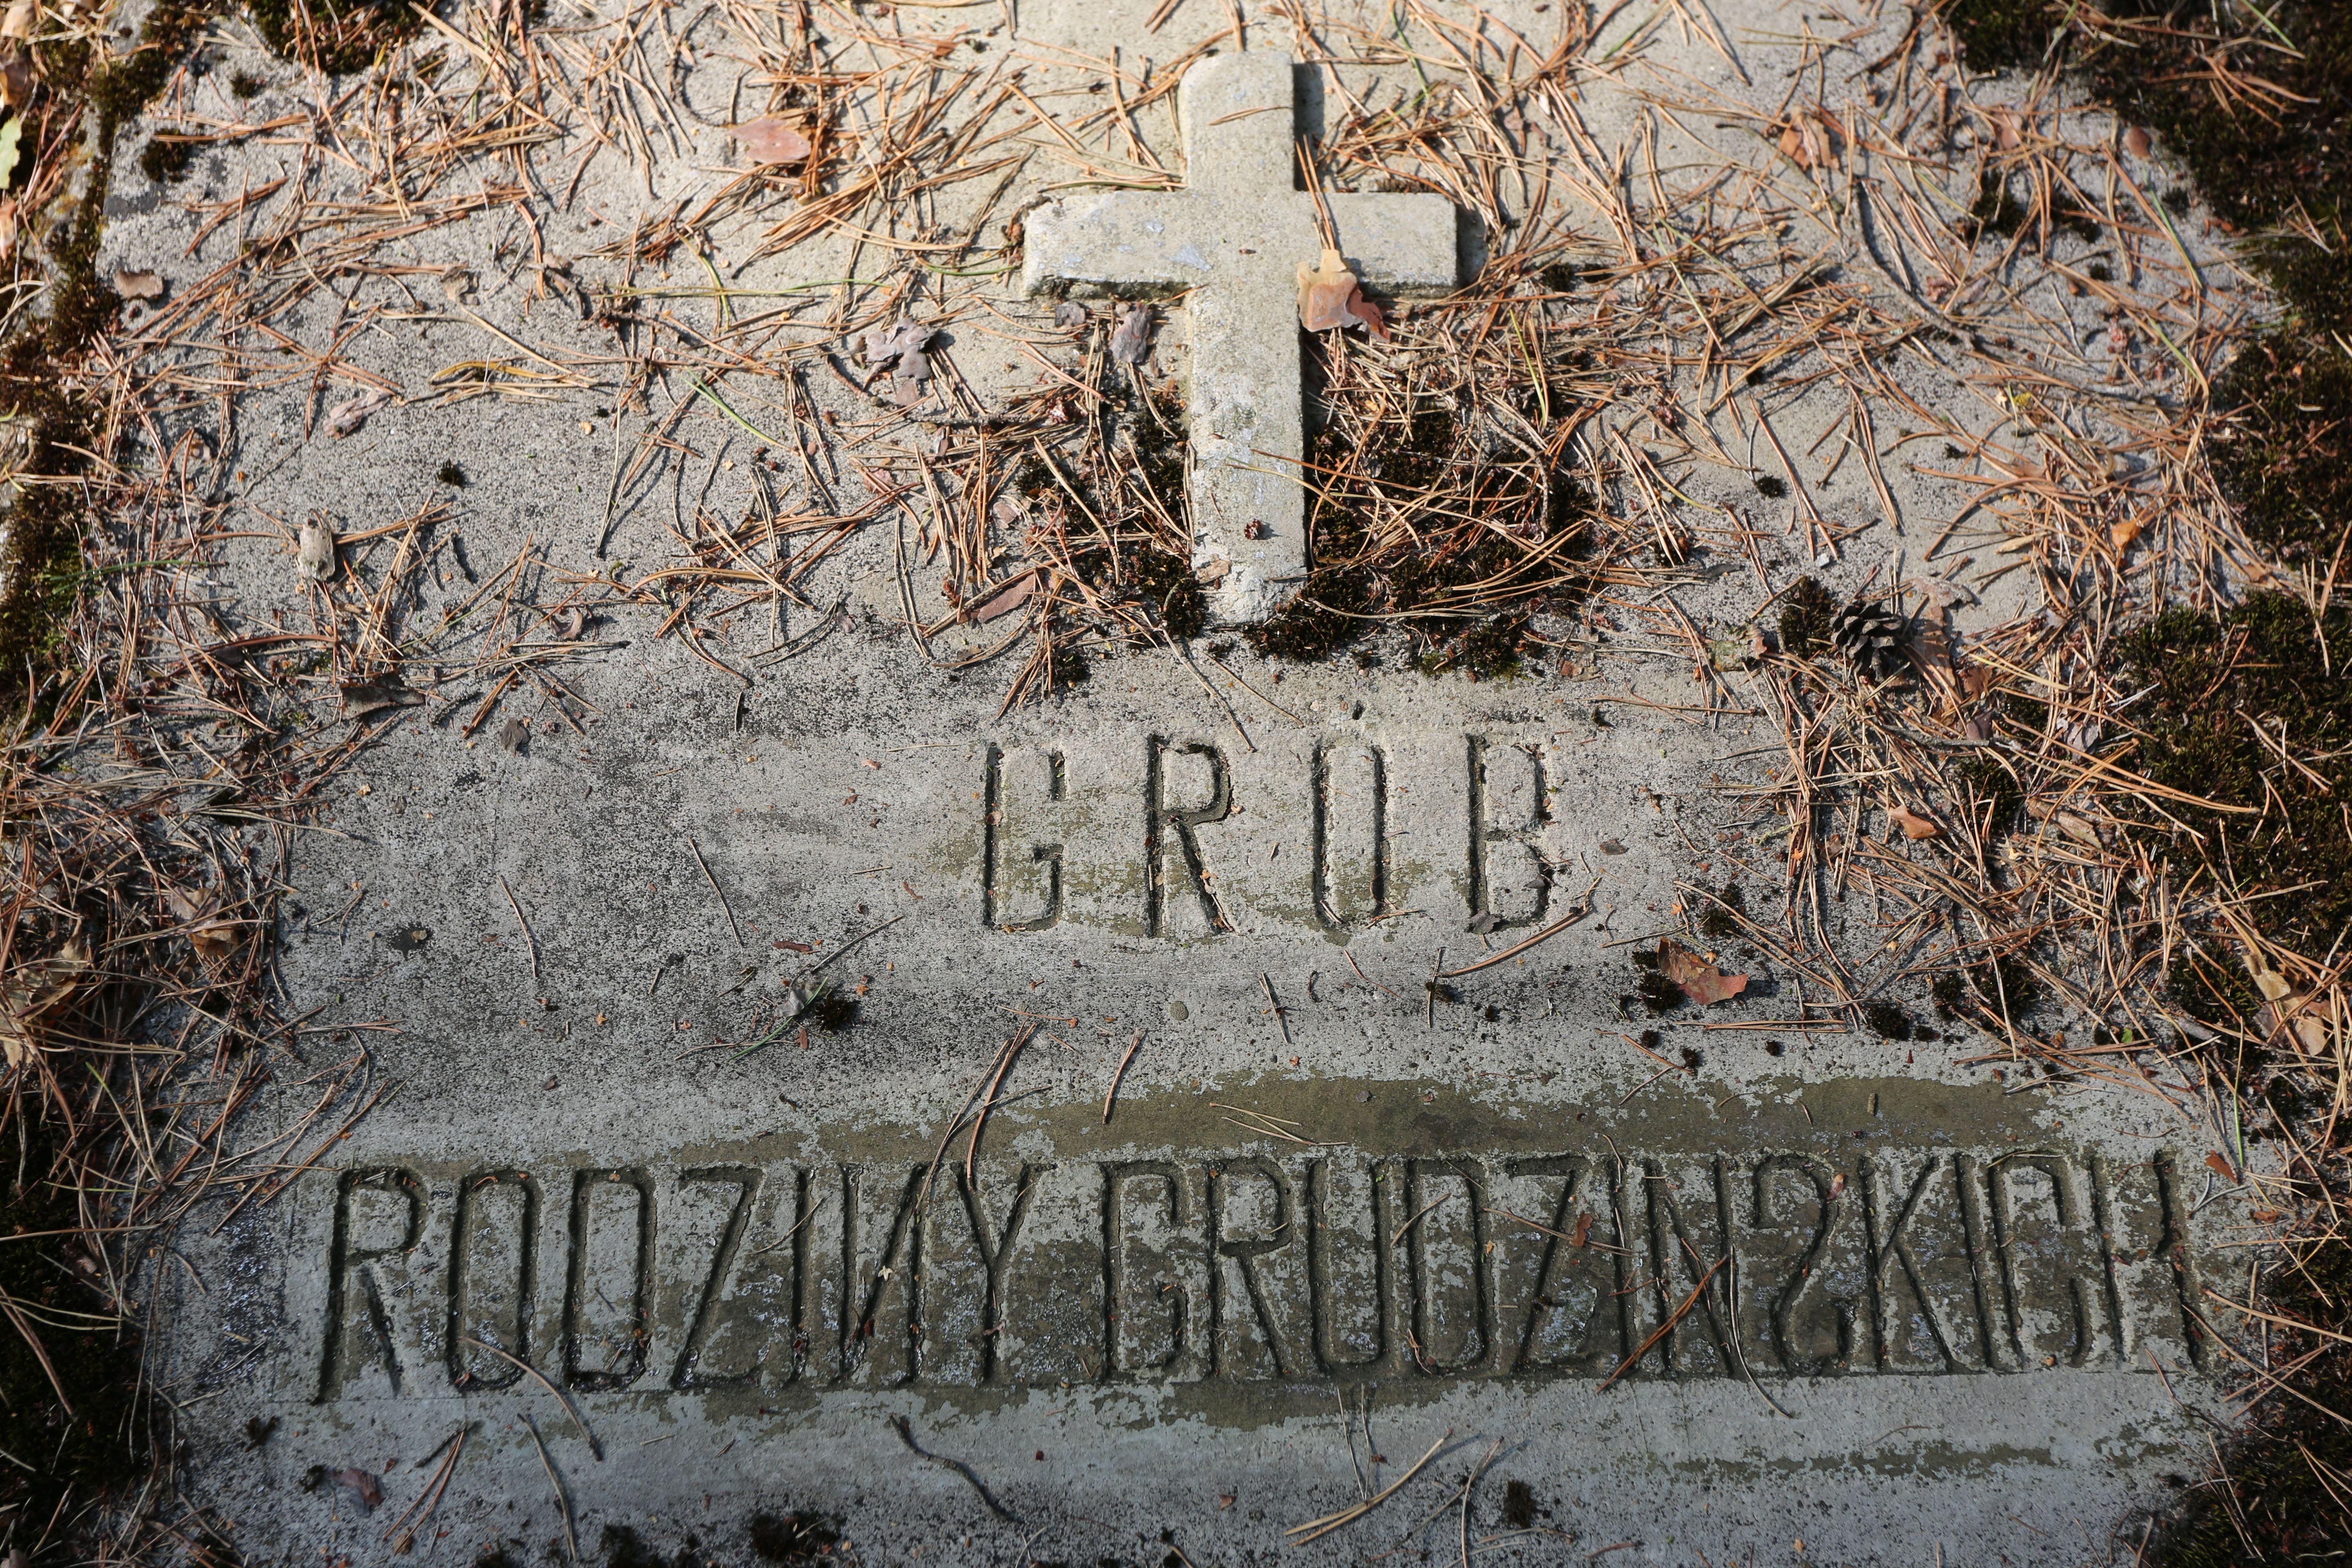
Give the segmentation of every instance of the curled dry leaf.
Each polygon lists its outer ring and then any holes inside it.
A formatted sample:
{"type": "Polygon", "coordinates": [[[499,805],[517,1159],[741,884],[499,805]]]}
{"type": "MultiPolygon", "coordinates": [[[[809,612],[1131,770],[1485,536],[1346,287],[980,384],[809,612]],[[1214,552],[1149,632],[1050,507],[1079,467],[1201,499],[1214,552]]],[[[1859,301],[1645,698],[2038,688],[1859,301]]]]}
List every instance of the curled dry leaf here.
{"type": "Polygon", "coordinates": [[[509,719],[501,726],[497,741],[501,749],[513,753],[520,753],[529,741],[530,732],[528,721],[519,717],[509,719]]]}
{"type": "Polygon", "coordinates": [[[800,124],[776,117],[764,117],[732,128],[732,133],[752,161],[763,164],[786,164],[804,162],[811,154],[812,143],[800,124]]]}
{"type": "Polygon", "coordinates": [[[1054,323],[1058,328],[1066,330],[1082,328],[1088,324],[1091,318],[1087,307],[1074,300],[1064,300],[1056,306],[1054,315],[1054,323]]]}
{"type": "Polygon", "coordinates": [[[2152,151],[2151,138],[2145,129],[2134,125],[2125,132],[2123,141],[2126,150],[2135,158],[2147,158],[2152,151]]]}
{"type": "Polygon", "coordinates": [[[1130,365],[1139,365],[1149,353],[1152,318],[1150,306],[1139,304],[1131,308],[1122,318],[1109,342],[1108,351],[1114,359],[1130,365]]]}
{"type": "MultiPolygon", "coordinates": [[[[903,372],[908,368],[902,362],[910,356],[919,359],[937,331],[933,327],[903,318],[894,326],[877,325],[865,331],[863,342],[864,358],[868,368],[895,368],[903,372]]],[[[925,379],[929,375],[927,363],[920,373],[925,379]]]]}
{"type": "Polygon", "coordinates": [[[37,82],[29,56],[17,52],[0,64],[0,103],[11,110],[20,109],[31,101],[37,82]]]}
{"type": "Polygon", "coordinates": [[[152,270],[135,270],[122,269],[116,272],[114,281],[117,293],[125,300],[145,301],[160,300],[165,292],[165,285],[159,273],[152,270]]]}
{"type": "Polygon", "coordinates": [[[1365,326],[1373,338],[1385,342],[1390,336],[1385,322],[1385,315],[1376,304],[1367,299],[1360,287],[1353,289],[1349,296],[1348,308],[1359,322],[1365,326]]]}
{"type": "Polygon", "coordinates": [[[1347,268],[1341,254],[1335,249],[1325,248],[1318,267],[1301,262],[1297,269],[1300,319],[1306,331],[1318,331],[1361,324],[1350,308],[1350,298],[1358,292],[1358,278],[1347,268]]]}
{"type": "Polygon", "coordinates": [[[1941,829],[1935,821],[1912,811],[1906,806],[1898,804],[1889,808],[1889,819],[1902,829],[1907,838],[1916,840],[1933,837],[1940,834],[1941,829]]]}
{"type": "Polygon", "coordinates": [[[379,1478],[356,1468],[345,1468],[333,1473],[332,1479],[339,1485],[352,1491],[365,1510],[371,1511],[383,1501],[383,1494],[379,1478]]]}
{"type": "Polygon", "coordinates": [[[2137,539],[2147,527],[2147,520],[2141,516],[2119,521],[2111,525],[2110,532],[2113,544],[2119,551],[2126,549],[2137,539]]]}
{"type": "Polygon", "coordinates": [[[391,401],[391,394],[381,390],[371,389],[336,405],[329,411],[327,422],[331,435],[340,439],[358,433],[371,416],[391,401]]]}
{"type": "Polygon", "coordinates": [[[1670,937],[1660,941],[1657,954],[1660,973],[1679,987],[1691,1001],[1705,1005],[1729,1000],[1744,993],[1750,977],[1744,974],[1728,974],[1670,937]]]}
{"type": "Polygon", "coordinates": [[[25,40],[32,37],[36,27],[37,11],[35,0],[11,0],[0,20],[0,39],[25,40]]]}
{"type": "Polygon", "coordinates": [[[1042,570],[1033,568],[1020,574],[986,596],[972,601],[969,612],[971,619],[977,622],[990,621],[1018,609],[1030,599],[1042,580],[1042,570]]]}
{"type": "Polygon", "coordinates": [[[68,939],[54,955],[18,965],[0,996],[0,1055],[10,1068],[23,1067],[39,1048],[45,1024],[67,1007],[92,978],[88,945],[78,936],[68,939]]]}
{"type": "Polygon", "coordinates": [[[443,272],[439,279],[439,287],[446,299],[453,302],[468,301],[476,297],[478,285],[477,275],[471,270],[461,267],[452,266],[443,272]]]}
{"type": "Polygon", "coordinates": [[[1842,122],[1825,110],[1817,110],[1797,116],[1781,127],[1776,143],[1780,152],[1801,168],[1810,170],[1836,162],[1842,153],[1845,137],[1842,122]]]}
{"type": "Polygon", "coordinates": [[[323,584],[332,579],[336,570],[336,536],[325,515],[321,512],[302,524],[298,534],[298,572],[305,581],[323,584]]]}
{"type": "Polygon", "coordinates": [[[352,717],[363,717],[388,709],[422,705],[426,700],[424,694],[406,686],[394,678],[382,680],[343,683],[339,689],[347,713],[352,717]]]}

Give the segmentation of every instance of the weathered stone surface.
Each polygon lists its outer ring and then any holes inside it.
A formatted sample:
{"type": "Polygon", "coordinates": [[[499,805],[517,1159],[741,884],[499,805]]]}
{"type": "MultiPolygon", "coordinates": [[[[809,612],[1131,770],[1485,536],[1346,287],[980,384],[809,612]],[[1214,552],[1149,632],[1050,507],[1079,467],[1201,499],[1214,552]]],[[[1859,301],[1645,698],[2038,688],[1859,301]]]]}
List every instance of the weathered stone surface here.
{"type": "MultiPolygon", "coordinates": [[[[1822,992],[1773,950],[1724,936],[1716,957],[1752,981],[1736,1001],[1651,1016],[1633,963],[1744,854],[1760,924],[1782,932],[1769,832],[1717,790],[1780,753],[1772,722],[1734,707],[1700,721],[1687,647],[1615,629],[1597,678],[1598,622],[1549,626],[1580,665],[1507,682],[1102,652],[1087,684],[1003,712],[1004,670],[931,666],[906,633],[941,606],[874,514],[821,568],[686,646],[651,599],[560,631],[565,720],[525,690],[467,734],[500,668],[408,671],[426,700],[324,785],[325,819],[290,841],[277,974],[294,1028],[243,1101],[259,1155],[157,1260],[156,1374],[179,1409],[191,1500],[232,1519],[247,1555],[391,1562],[401,1509],[431,1513],[413,1556],[541,1558],[573,1527],[586,1556],[700,1549],[746,1562],[784,1515],[836,1521],[855,1561],[1240,1564],[1283,1554],[1285,1531],[1378,1492],[1442,1439],[1454,1445],[1370,1520],[1299,1552],[1303,1562],[1448,1547],[1461,1481],[1498,1444],[1467,1516],[1479,1560],[1772,1561],[2037,1563],[2118,1558],[2231,1414],[2205,1321],[2248,1234],[2217,1194],[2210,1138],[2153,1094],[1994,1076],[1980,1037],[1887,1041],[1825,1020],[1822,992]],[[372,1109],[354,1127],[312,1123],[320,1078],[366,1046],[372,1109]],[[331,1479],[346,1468],[383,1478],[373,1518],[331,1479]]],[[[640,407],[584,377],[551,413],[523,344],[607,355],[614,335],[541,297],[504,212],[416,237],[406,300],[371,275],[367,328],[310,306],[302,343],[407,389],[344,439],[308,440],[312,360],[271,372],[208,437],[249,516],[223,531],[215,611],[240,632],[286,623],[306,602],[289,521],[331,511],[344,540],[446,503],[407,626],[463,618],[504,563],[531,558],[520,600],[667,559],[696,515],[773,514],[767,447],[677,375],[640,407]],[[432,401],[485,353],[511,361],[513,400],[432,401]]],[[[1263,615],[1300,569],[1297,266],[1322,247],[1289,148],[1303,99],[1291,58],[1259,40],[1185,79],[1185,190],[1068,194],[1028,214],[1025,287],[1163,297],[1192,380],[1196,548],[1229,620],[1263,615]]],[[[1837,387],[1788,396],[1675,495],[1740,538],[1674,586],[1675,612],[1724,635],[1801,570],[1849,590],[1916,572],[1921,531],[1982,500],[1981,484],[1905,468],[1894,415],[1880,426],[1898,539],[1839,440],[1855,411],[1837,387]],[[1805,457],[1815,491],[1763,506],[1774,443],[1805,457]]],[[[1330,195],[1349,267],[1406,296],[1455,282],[1454,212],[1435,195],[1330,195]]],[[[723,179],[677,155],[633,183],[586,164],[573,246],[711,196],[723,179]]],[[[186,283],[246,241],[153,197],[109,228],[109,258],[186,283]]],[[[864,265],[849,240],[758,258],[760,216],[723,230],[727,284],[813,301],[864,265]]],[[[751,422],[881,418],[807,357],[755,372],[780,400],[751,422]]],[[[681,252],[677,278],[582,257],[576,270],[698,324],[719,308],[681,252]]],[[[1136,29],[1110,7],[1023,7],[1023,27],[1107,56],[1136,29]]],[[[281,174],[259,140],[209,150],[220,204],[281,174]]],[[[1000,393],[978,309],[929,367],[1000,393]]],[[[1860,887],[1818,913],[1860,952],[1886,937],[1860,887]]],[[[1631,144],[1634,110],[1590,77],[1593,148],[1631,144]]],[[[1994,574],[1970,627],[2017,616],[2032,574],[1994,574]]],[[[338,582],[382,583],[383,542],[343,546],[338,582]]],[[[1921,401],[1953,390],[1927,359],[1884,367],[1921,401]]],[[[1925,1023],[1925,974],[1867,976],[1925,1023]]],[[[919,470],[940,428],[878,426],[919,470]]],[[[1889,13],[1841,62],[1891,49],[1909,20],[1889,13]]],[[[1732,90],[1695,37],[1673,68],[1732,90]]],[[[1580,173],[1559,119],[1557,203],[1580,173]]],[[[320,733],[353,721],[321,688],[320,733]]]]}
{"type": "Polygon", "coordinates": [[[993,701],[919,696],[899,649],[866,640],[842,669],[787,677],[735,725],[733,695],[687,654],[639,651],[586,683],[614,717],[585,744],[470,750],[423,731],[300,856],[316,903],[285,953],[292,993],[397,1026],[370,1037],[389,1097],[268,1212],[190,1238],[167,1342],[174,1387],[206,1390],[204,1473],[258,1489],[245,1510],[259,1535],[373,1555],[383,1526],[296,1483],[312,1465],[382,1472],[394,1506],[427,1485],[442,1437],[469,1432],[442,1521],[539,1548],[560,1531],[530,1422],[583,1520],[740,1550],[755,1513],[836,1515],[868,1560],[1006,1548],[1042,1527],[1098,1556],[1170,1531],[1194,1561],[1279,1550],[1285,1531],[1385,1484],[1450,1430],[1449,1486],[1499,1438],[1494,1484],[1517,1479],[1582,1552],[1630,1539],[1720,1552],[1778,1537],[1857,1559],[2002,1551],[2023,1562],[2083,1516],[2119,1517],[2192,1450],[2210,1377],[2191,1310],[2224,1234],[2196,1215],[2202,1153],[2173,1123],[2113,1100],[2051,1102],[1850,1034],[1705,1027],[1793,1016],[1792,976],[1761,954],[1722,954],[1756,975],[1752,994],[1705,1013],[1620,1020],[1637,973],[1621,944],[1661,924],[1682,842],[1710,819],[1645,804],[1691,794],[1717,745],[1664,716],[1604,728],[1540,695],[1295,674],[1245,741],[1158,665],[1113,665],[1088,700],[993,719],[993,701]],[[860,1006],[839,1034],[792,1011],[812,970],[860,1006]],[[968,1463],[1013,1523],[898,1437],[902,1415],[923,1448],[968,1463]],[[1596,872],[1595,913],[1505,962],[1458,973],[1570,915],[1596,872]],[[979,1134],[955,1116],[993,1083],[998,1099],[979,1134]],[[278,1436],[249,1456],[237,1433],[275,1416],[278,1436]]]}

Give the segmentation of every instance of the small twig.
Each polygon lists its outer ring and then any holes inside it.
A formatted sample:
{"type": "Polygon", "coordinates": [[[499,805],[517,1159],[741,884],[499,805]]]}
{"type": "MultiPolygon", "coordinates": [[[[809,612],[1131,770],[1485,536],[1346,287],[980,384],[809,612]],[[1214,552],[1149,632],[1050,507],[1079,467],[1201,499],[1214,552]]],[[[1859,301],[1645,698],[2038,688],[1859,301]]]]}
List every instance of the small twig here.
{"type": "Polygon", "coordinates": [[[514,1365],[539,1382],[557,1401],[587,1443],[595,1460],[601,1464],[604,1458],[599,1443],[580,1415],[562,1393],[536,1368],[496,1345],[467,1336],[462,1342],[488,1351],[514,1365]]]}
{"type": "Polygon", "coordinates": [[[1139,1028],[1118,1065],[1105,1096],[1102,1110],[1102,1123],[1107,1126],[1112,1115],[1113,1101],[1128,1068],[1141,1043],[1141,1032],[1139,1028]]]}
{"type": "Polygon", "coordinates": [[[991,1512],[1000,1519],[1017,1525],[1023,1521],[999,1503],[971,1467],[962,1461],[927,1451],[919,1446],[913,1436],[909,1418],[902,1415],[890,1417],[890,1423],[908,1450],[919,1458],[952,1471],[966,1480],[991,1512]]]}
{"type": "Polygon", "coordinates": [[[1287,1028],[1286,1010],[1280,1003],[1272,989],[1269,975],[1262,972],[1261,984],[1269,1005],[1268,1010],[1276,1016],[1286,1046],[1293,1043],[1287,1028]]]}
{"type": "Polygon", "coordinates": [[[739,948],[745,945],[742,931],[724,893],[701,854],[695,838],[688,837],[689,848],[728,918],[739,948]]]}
{"type": "Polygon", "coordinates": [[[1589,889],[1587,895],[1588,901],[1559,921],[1510,948],[1457,970],[1441,973],[1439,978],[1449,979],[1465,975],[1504,962],[1525,952],[1570,926],[1591,913],[1589,889]]]}
{"type": "Polygon", "coordinates": [[[508,899],[523,933],[530,958],[531,976],[538,979],[539,968],[535,941],[517,899],[501,873],[498,879],[502,890],[508,899]]]}
{"type": "Polygon", "coordinates": [[[1453,1432],[1449,1428],[1411,1468],[1379,1493],[1339,1512],[1325,1516],[1288,1529],[1284,1534],[1298,1538],[1289,1543],[1293,1545],[1307,1544],[1363,1517],[1389,1499],[1412,1480],[1429,1464],[1451,1438],[1453,1432]]]}
{"type": "Polygon", "coordinates": [[[576,1563],[579,1559],[578,1542],[570,1503],[562,1481],[554,1467],[545,1444],[530,1416],[525,1414],[524,1420],[530,1434],[558,1503],[571,1560],[576,1563]]]}

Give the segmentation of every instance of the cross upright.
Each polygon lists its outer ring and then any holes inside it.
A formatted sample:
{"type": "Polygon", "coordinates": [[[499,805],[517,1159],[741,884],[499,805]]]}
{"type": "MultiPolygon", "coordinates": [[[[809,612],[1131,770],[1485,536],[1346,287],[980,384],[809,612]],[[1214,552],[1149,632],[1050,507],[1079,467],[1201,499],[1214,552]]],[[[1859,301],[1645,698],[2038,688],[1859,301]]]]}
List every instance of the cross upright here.
{"type": "MultiPolygon", "coordinates": [[[[1113,191],[1066,196],[1028,216],[1023,276],[1025,293],[1069,290],[1127,296],[1185,288],[1191,362],[1189,487],[1194,568],[1208,584],[1213,618],[1228,624],[1263,620],[1296,593],[1307,572],[1304,408],[1297,268],[1320,258],[1323,243],[1314,195],[1297,187],[1295,64],[1286,53],[1251,52],[1213,56],[1192,67],[1180,85],[1180,117],[1188,179],[1181,192],[1113,191]]],[[[1443,293],[1457,283],[1455,212],[1435,194],[1332,194],[1325,197],[1348,266],[1361,281],[1400,293],[1443,293]]]]}

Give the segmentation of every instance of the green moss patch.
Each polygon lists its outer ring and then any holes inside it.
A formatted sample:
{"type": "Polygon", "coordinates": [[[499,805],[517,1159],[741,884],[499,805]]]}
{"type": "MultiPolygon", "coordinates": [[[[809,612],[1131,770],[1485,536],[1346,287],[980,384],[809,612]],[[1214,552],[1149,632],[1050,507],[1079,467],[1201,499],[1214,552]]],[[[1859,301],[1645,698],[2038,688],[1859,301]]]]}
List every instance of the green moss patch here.
{"type": "Polygon", "coordinates": [[[1532,614],[1563,605],[1570,596],[1560,579],[1590,531],[1591,503],[1565,472],[1492,458],[1448,407],[1423,402],[1400,424],[1347,435],[1337,422],[1310,442],[1309,469],[1326,479],[1310,504],[1308,527],[1312,571],[1297,599],[1244,635],[1260,654],[1303,662],[1326,658],[1384,626],[1402,630],[1412,640],[1411,664],[1426,675],[1461,672],[1481,679],[1517,676],[1537,654],[1532,614]]]}
{"type": "Polygon", "coordinates": [[[383,52],[413,38],[424,25],[415,12],[397,0],[250,0],[246,11],[271,50],[281,58],[339,75],[362,70],[383,52]]]}
{"type": "Polygon", "coordinates": [[[2299,599],[2264,592],[2218,619],[2175,609],[2125,640],[2121,649],[2132,687],[2149,686],[2149,696],[2130,710],[2143,735],[2126,764],[2159,784],[2224,805],[2255,807],[2252,813],[2210,810],[2165,800],[2162,811],[2178,822],[2150,826],[2165,839],[2177,863],[2203,861],[2238,887],[2294,894],[2263,900],[2249,910],[2282,945],[2315,955],[2329,952],[2352,924],[2352,840],[2340,809],[2352,795],[2352,615],[2336,610],[2319,629],[2299,599]]]}
{"type": "Polygon", "coordinates": [[[2216,405],[2232,411],[2227,438],[2216,441],[2210,459],[2217,478],[2240,508],[2247,535],[2289,562],[2314,562],[2325,571],[2352,521],[2352,358],[2317,334],[2281,331],[2265,334],[2245,347],[2215,388],[2216,405]]]}

